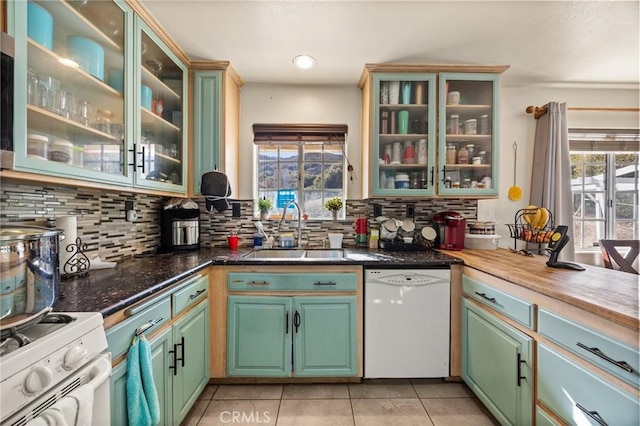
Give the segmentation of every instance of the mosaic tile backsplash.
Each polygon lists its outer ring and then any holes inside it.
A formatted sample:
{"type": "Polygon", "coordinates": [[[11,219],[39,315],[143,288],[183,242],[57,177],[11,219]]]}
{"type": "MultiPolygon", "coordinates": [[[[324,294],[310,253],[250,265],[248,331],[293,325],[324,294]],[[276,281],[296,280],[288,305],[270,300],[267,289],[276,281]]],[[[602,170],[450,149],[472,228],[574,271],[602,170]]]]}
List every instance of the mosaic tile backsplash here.
{"type": "MultiPolygon", "coordinates": [[[[88,258],[97,256],[106,261],[116,261],[122,258],[156,252],[160,246],[160,211],[164,201],[163,197],[118,191],[52,186],[41,186],[3,181],[0,194],[0,223],[35,221],[39,224],[50,218],[74,215],[78,217],[78,235],[88,246],[88,258]],[[133,201],[139,219],[134,222],[127,222],[125,216],[125,201],[133,201]]],[[[343,246],[352,247],[356,245],[353,235],[353,222],[357,218],[373,219],[375,203],[381,206],[383,216],[404,219],[407,203],[415,210],[414,219],[417,230],[428,224],[434,213],[447,210],[457,211],[470,220],[476,217],[477,201],[472,199],[427,199],[377,198],[364,200],[346,200],[346,219],[333,221],[325,220],[309,220],[303,222],[303,240],[308,241],[310,246],[320,247],[325,246],[328,232],[344,232],[343,246]]],[[[229,200],[240,205],[240,218],[232,217],[232,210],[210,213],[206,211],[204,200],[197,199],[200,211],[201,246],[226,247],[226,236],[237,228],[241,247],[250,247],[256,230],[253,206],[253,200],[229,200]]],[[[277,236],[277,221],[267,220],[262,223],[267,234],[277,236]]],[[[297,227],[296,220],[287,220],[281,231],[295,232],[297,227]]]]}

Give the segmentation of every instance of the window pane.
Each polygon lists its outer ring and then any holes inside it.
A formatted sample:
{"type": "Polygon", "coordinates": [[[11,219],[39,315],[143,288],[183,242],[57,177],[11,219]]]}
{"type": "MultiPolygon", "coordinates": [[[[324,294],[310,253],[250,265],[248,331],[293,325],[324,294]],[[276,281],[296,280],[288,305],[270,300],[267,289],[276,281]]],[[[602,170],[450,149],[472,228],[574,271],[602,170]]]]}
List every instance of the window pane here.
{"type": "Polygon", "coordinates": [[[298,163],[281,163],[279,167],[279,175],[280,179],[279,188],[284,189],[297,189],[298,185],[298,163]]]}
{"type": "Polygon", "coordinates": [[[278,150],[277,146],[269,146],[261,145],[258,150],[259,154],[258,158],[259,162],[276,161],[278,160],[278,150]]]}
{"type": "Polygon", "coordinates": [[[321,163],[304,163],[303,169],[304,171],[304,180],[303,184],[305,189],[310,189],[314,188],[318,189],[322,188],[321,172],[322,168],[321,163]]]}
{"type": "Polygon", "coordinates": [[[636,164],[638,161],[638,154],[634,153],[627,153],[621,154],[619,153],[615,155],[615,161],[617,165],[636,164]]]}
{"type": "Polygon", "coordinates": [[[311,217],[315,218],[319,218],[323,217],[323,212],[324,208],[323,206],[322,191],[304,191],[304,211],[311,217]]]}
{"type": "Polygon", "coordinates": [[[605,221],[585,221],[584,224],[583,230],[584,248],[590,248],[594,247],[597,242],[601,239],[605,238],[605,221]]]}
{"type": "Polygon", "coordinates": [[[279,157],[281,161],[289,161],[298,162],[298,146],[294,145],[279,145],[279,157]]]}
{"type": "Polygon", "coordinates": [[[324,188],[329,189],[343,189],[343,164],[324,164],[324,188]]]}
{"type": "Polygon", "coordinates": [[[325,162],[332,162],[343,163],[343,155],[342,150],[339,145],[326,145],[324,152],[324,158],[323,158],[325,162]]]}
{"type": "Polygon", "coordinates": [[[628,240],[633,239],[637,239],[637,232],[634,232],[634,222],[616,222],[615,233],[614,239],[624,239],[628,240]]]}
{"type": "Polygon", "coordinates": [[[635,216],[634,211],[637,207],[638,202],[637,199],[637,194],[633,192],[621,192],[617,191],[615,197],[615,219],[623,219],[632,220],[635,216]]]}
{"type": "Polygon", "coordinates": [[[322,162],[322,145],[305,145],[304,149],[303,162],[322,162]]]}
{"type": "Polygon", "coordinates": [[[585,193],[584,210],[584,218],[594,218],[601,219],[605,217],[606,211],[606,201],[603,193],[585,193]]]}

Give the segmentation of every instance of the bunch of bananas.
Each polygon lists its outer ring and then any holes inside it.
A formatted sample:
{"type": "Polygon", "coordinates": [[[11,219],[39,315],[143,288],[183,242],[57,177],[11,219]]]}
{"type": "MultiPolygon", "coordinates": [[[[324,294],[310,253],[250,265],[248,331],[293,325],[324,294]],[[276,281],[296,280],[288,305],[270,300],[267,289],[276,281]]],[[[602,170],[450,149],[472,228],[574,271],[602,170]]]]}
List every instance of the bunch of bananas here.
{"type": "Polygon", "coordinates": [[[550,217],[550,213],[546,208],[542,207],[538,207],[534,205],[530,205],[525,208],[522,216],[525,221],[530,225],[531,229],[535,231],[544,229],[548,222],[550,217]]]}

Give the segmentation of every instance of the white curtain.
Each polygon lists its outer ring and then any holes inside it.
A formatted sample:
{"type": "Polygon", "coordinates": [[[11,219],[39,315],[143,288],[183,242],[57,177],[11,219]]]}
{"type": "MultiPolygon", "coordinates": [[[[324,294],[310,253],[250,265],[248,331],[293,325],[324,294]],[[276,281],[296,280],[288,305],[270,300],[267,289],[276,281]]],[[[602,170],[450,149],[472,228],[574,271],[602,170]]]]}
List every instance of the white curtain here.
{"type": "MultiPolygon", "coordinates": [[[[564,225],[568,226],[570,237],[573,233],[573,199],[571,191],[571,175],[569,149],[568,128],[566,118],[566,103],[551,102],[546,105],[547,113],[537,119],[534,147],[530,204],[546,207],[553,215],[554,225],[564,225]]],[[[567,261],[574,261],[575,253],[573,237],[560,253],[560,259],[567,261]]]]}

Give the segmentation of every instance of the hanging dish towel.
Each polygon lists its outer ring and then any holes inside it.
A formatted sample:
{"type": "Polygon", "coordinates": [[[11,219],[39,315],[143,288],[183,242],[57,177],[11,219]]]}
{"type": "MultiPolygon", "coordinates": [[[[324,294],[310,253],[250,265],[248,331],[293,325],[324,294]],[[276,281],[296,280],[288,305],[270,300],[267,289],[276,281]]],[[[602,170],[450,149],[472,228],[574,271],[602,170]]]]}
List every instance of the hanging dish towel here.
{"type": "Polygon", "coordinates": [[[150,346],[145,336],[134,337],[127,359],[127,381],[126,385],[127,393],[127,407],[129,424],[139,426],[149,426],[157,424],[160,416],[158,396],[153,377],[150,346]]]}

